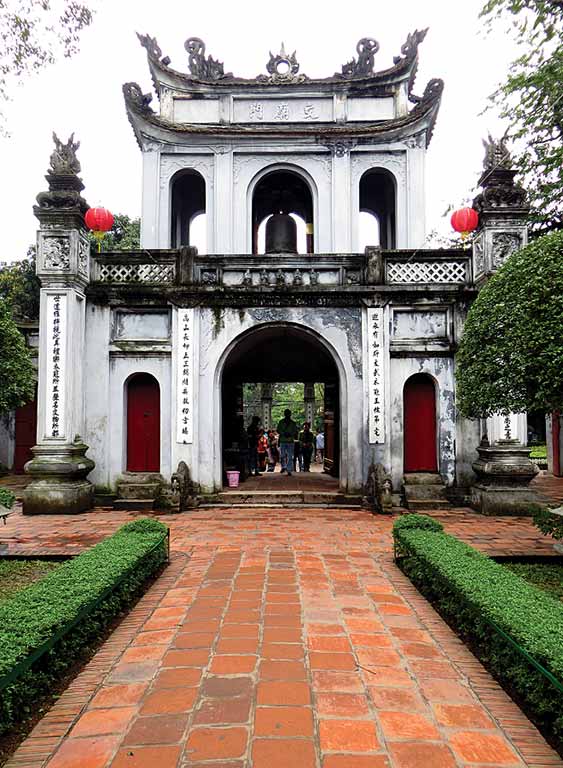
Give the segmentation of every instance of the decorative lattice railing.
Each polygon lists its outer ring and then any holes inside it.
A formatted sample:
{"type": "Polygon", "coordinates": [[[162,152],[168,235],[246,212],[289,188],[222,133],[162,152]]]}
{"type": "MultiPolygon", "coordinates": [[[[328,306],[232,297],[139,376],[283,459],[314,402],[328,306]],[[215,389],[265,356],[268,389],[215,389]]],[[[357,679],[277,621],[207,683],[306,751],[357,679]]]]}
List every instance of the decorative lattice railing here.
{"type": "Polygon", "coordinates": [[[153,283],[170,283],[174,281],[175,275],[175,266],[171,264],[150,264],[100,264],[98,269],[97,280],[104,283],[126,283],[130,282],[153,283]]]}
{"type": "Polygon", "coordinates": [[[386,261],[386,283],[411,284],[429,283],[450,284],[461,284],[468,281],[468,259],[461,260],[433,261],[386,261]]]}

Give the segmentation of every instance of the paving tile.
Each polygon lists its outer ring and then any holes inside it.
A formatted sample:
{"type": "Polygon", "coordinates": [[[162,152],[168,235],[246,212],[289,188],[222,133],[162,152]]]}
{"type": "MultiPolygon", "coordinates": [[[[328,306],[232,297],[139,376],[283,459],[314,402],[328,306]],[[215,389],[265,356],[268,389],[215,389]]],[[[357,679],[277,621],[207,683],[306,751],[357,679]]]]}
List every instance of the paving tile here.
{"type": "Polygon", "coordinates": [[[258,705],[307,705],[311,703],[311,693],[308,683],[294,681],[290,682],[276,681],[267,682],[265,681],[259,683],[257,687],[257,697],[256,701],[258,705]]]}
{"type": "Polygon", "coordinates": [[[331,751],[344,752],[367,752],[379,750],[380,746],[376,733],[374,722],[358,720],[330,720],[321,720],[319,726],[320,745],[323,752],[331,751]]]}
{"type": "Polygon", "coordinates": [[[248,696],[252,692],[253,686],[253,680],[249,677],[245,677],[229,678],[217,676],[205,678],[200,690],[203,696],[214,698],[228,698],[240,696],[248,696]]]}
{"type": "Polygon", "coordinates": [[[378,718],[385,736],[387,740],[398,739],[437,740],[441,737],[433,722],[429,718],[417,713],[410,713],[406,715],[402,712],[378,711],[378,718]]]}
{"type": "Polygon", "coordinates": [[[197,725],[207,724],[208,725],[235,724],[248,722],[250,716],[251,702],[250,695],[226,699],[211,699],[205,700],[195,714],[193,722],[197,725]]]}
{"type": "Polygon", "coordinates": [[[424,701],[411,689],[398,687],[370,687],[370,692],[371,698],[376,708],[381,710],[410,712],[425,711],[424,701]]]}
{"type": "Polygon", "coordinates": [[[77,739],[69,738],[64,741],[48,764],[48,768],[92,768],[104,768],[120,742],[121,737],[116,735],[77,739]]]}
{"type": "Polygon", "coordinates": [[[318,691],[350,692],[351,693],[364,691],[364,686],[361,678],[354,672],[320,671],[314,671],[312,674],[312,680],[313,688],[318,691]]]}
{"type": "Polygon", "coordinates": [[[123,742],[124,745],[167,744],[179,742],[188,721],[188,714],[179,714],[169,715],[138,717],[132,725],[123,742]]]}
{"type": "Polygon", "coordinates": [[[140,715],[153,715],[176,714],[190,711],[192,709],[197,697],[197,688],[178,687],[169,689],[166,688],[158,689],[152,692],[144,699],[140,711],[140,715]]]}
{"type": "Polygon", "coordinates": [[[259,669],[260,679],[265,680],[306,680],[306,675],[305,668],[303,663],[296,661],[265,660],[260,663],[259,669]]]}
{"type": "Polygon", "coordinates": [[[173,688],[187,686],[194,686],[198,685],[201,679],[202,675],[201,669],[197,668],[180,667],[178,668],[173,667],[161,670],[156,677],[153,684],[155,688],[173,688]]]}
{"type": "Polygon", "coordinates": [[[309,662],[312,670],[356,670],[356,662],[352,653],[340,653],[318,652],[314,651],[309,653],[309,662]]]}
{"type": "Polygon", "coordinates": [[[189,755],[190,761],[201,760],[224,760],[230,758],[239,758],[243,756],[246,750],[248,735],[247,729],[242,727],[222,728],[213,728],[197,727],[190,731],[186,744],[186,754],[189,755]]]}
{"type": "MultiPolygon", "coordinates": [[[[390,764],[386,755],[373,755],[343,754],[337,755],[333,754],[324,756],[322,764],[322,768],[389,768],[390,764]]],[[[431,764],[426,764],[426,768],[430,768],[431,764]]]]}
{"type": "Polygon", "coordinates": [[[457,768],[457,763],[448,747],[442,744],[427,744],[417,741],[406,743],[393,743],[389,745],[389,750],[394,762],[395,768],[457,768]]]}
{"type": "Polygon", "coordinates": [[[119,733],[123,734],[137,711],[136,707],[118,707],[94,709],[86,712],[82,715],[70,733],[70,737],[96,736],[99,735],[119,733]]]}
{"type": "Polygon", "coordinates": [[[287,768],[295,766],[295,768],[316,768],[316,754],[312,741],[303,739],[255,739],[252,746],[252,768],[287,768]]]}
{"type": "Polygon", "coordinates": [[[433,708],[437,722],[444,726],[454,728],[464,728],[487,729],[494,728],[494,724],[490,717],[484,712],[481,706],[474,705],[452,704],[436,704],[433,708]]]}
{"type": "Polygon", "coordinates": [[[311,708],[305,707],[276,706],[274,707],[257,707],[255,714],[254,733],[256,737],[274,736],[295,737],[313,737],[313,716],[311,708]]]}
{"type": "Polygon", "coordinates": [[[90,704],[90,708],[119,707],[136,704],[140,701],[148,686],[147,682],[141,683],[119,684],[102,687],[94,697],[90,704]]]}
{"type": "Polygon", "coordinates": [[[357,694],[339,693],[318,693],[316,697],[316,709],[320,717],[331,717],[364,718],[369,716],[370,712],[366,696],[357,694]]]}
{"type": "Polygon", "coordinates": [[[255,655],[215,655],[212,659],[210,666],[210,673],[215,674],[231,675],[240,674],[247,674],[254,671],[259,658],[255,655]]]}
{"type": "Polygon", "coordinates": [[[454,733],[450,738],[450,743],[455,754],[463,761],[498,766],[506,766],[519,765],[520,761],[512,749],[500,735],[467,731],[454,733]]]}
{"type": "Polygon", "coordinates": [[[181,752],[181,746],[160,746],[156,747],[132,747],[120,749],[111,763],[110,768],[176,768],[181,752]]]}

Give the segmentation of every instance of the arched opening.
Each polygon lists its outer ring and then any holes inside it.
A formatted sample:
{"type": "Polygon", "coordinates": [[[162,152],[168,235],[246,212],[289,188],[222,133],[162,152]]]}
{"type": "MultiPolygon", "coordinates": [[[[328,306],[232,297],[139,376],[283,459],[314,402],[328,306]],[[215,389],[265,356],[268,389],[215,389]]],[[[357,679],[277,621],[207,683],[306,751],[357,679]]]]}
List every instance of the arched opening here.
{"type": "MultiPolygon", "coordinates": [[[[296,214],[293,213],[289,215],[295,220],[297,231],[297,249],[298,253],[307,253],[307,225],[304,219],[296,214]]],[[[258,230],[258,237],[257,252],[261,254],[265,252],[265,244],[266,224],[270,217],[270,215],[260,223],[258,230]]]]}
{"type": "Polygon", "coordinates": [[[259,235],[259,229],[272,214],[283,213],[293,215],[298,227],[298,253],[313,253],[314,247],[313,212],[313,197],[309,186],[302,176],[295,172],[287,170],[274,170],[262,177],[255,186],[252,199],[252,250],[253,254],[264,253],[264,237],[259,235]]]}
{"type": "Polygon", "coordinates": [[[202,175],[194,170],[187,169],[179,172],[173,178],[171,184],[171,248],[177,248],[183,246],[195,246],[201,254],[206,252],[206,234],[205,230],[206,216],[206,196],[205,181],[202,175]]]}
{"type": "MultiPolygon", "coordinates": [[[[229,353],[224,364],[221,384],[222,413],[223,470],[238,469],[243,479],[248,469],[244,434],[253,415],[257,415],[265,429],[276,427],[285,407],[290,408],[300,431],[305,421],[311,422],[315,435],[322,432],[324,436],[324,450],[312,456],[318,460],[317,470],[323,470],[325,474],[318,473],[316,477],[337,478],[340,472],[340,378],[336,362],[325,346],[311,333],[291,325],[282,324],[258,328],[243,336],[229,353]],[[278,401],[278,393],[284,390],[283,384],[295,384],[294,389],[304,401],[300,402],[278,401]],[[248,390],[258,393],[249,409],[248,390]]],[[[279,472],[281,465],[279,461],[275,472],[279,472]]]]}
{"type": "Polygon", "coordinates": [[[377,220],[379,243],[365,243],[369,245],[379,245],[384,249],[392,249],[396,247],[396,187],[394,178],[391,173],[383,169],[370,169],[363,174],[360,181],[359,200],[360,213],[369,213],[377,220]]]}
{"type": "Polygon", "coordinates": [[[380,229],[378,217],[368,211],[360,211],[359,218],[359,248],[360,252],[363,252],[367,246],[380,246],[380,229]]]}
{"type": "Polygon", "coordinates": [[[31,449],[37,442],[37,402],[35,396],[33,400],[17,408],[15,412],[15,445],[13,465],[13,472],[17,474],[24,474],[24,467],[27,462],[33,458],[31,449]]]}
{"type": "Polygon", "coordinates": [[[436,412],[436,390],[434,381],[428,374],[415,374],[406,381],[403,392],[404,414],[404,472],[437,472],[437,435],[436,412]]]}
{"type": "Polygon", "coordinates": [[[127,395],[127,456],[126,467],[128,472],[160,472],[160,390],[158,382],[152,375],[145,373],[139,373],[132,376],[126,383],[127,395]]]}

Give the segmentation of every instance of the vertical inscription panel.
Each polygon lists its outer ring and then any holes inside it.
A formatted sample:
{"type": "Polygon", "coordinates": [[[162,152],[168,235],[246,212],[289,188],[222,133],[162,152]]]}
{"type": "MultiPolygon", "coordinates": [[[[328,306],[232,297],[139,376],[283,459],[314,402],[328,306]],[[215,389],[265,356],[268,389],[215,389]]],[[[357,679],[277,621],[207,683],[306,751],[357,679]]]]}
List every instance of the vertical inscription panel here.
{"type": "Polygon", "coordinates": [[[66,346],[67,329],[66,325],[67,311],[67,295],[57,293],[47,295],[47,341],[46,348],[47,352],[46,361],[46,413],[45,436],[49,438],[66,438],[65,431],[65,409],[66,403],[65,380],[66,346]]]}
{"type": "Polygon", "coordinates": [[[385,443],[384,408],[384,361],[383,324],[383,308],[378,308],[368,309],[367,325],[368,329],[368,363],[369,367],[368,378],[369,395],[368,399],[369,407],[369,442],[375,444],[385,443]]]}
{"type": "Polygon", "coordinates": [[[177,384],[176,388],[177,394],[177,442],[184,444],[193,443],[193,339],[194,309],[178,309],[177,339],[177,384]]]}

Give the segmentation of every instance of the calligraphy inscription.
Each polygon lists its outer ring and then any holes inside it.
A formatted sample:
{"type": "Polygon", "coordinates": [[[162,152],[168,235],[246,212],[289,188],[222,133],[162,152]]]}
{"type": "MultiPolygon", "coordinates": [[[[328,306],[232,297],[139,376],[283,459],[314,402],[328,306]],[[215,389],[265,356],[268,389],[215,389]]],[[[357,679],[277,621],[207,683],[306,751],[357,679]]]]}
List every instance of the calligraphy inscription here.
{"type": "Polygon", "coordinates": [[[193,309],[179,309],[178,314],[178,344],[177,377],[177,442],[185,444],[193,442],[193,324],[194,313],[193,309]]]}
{"type": "Polygon", "coordinates": [[[47,382],[48,390],[47,397],[46,436],[54,438],[64,437],[64,417],[65,413],[64,390],[64,372],[66,333],[65,319],[66,311],[66,296],[62,294],[55,294],[48,297],[48,329],[47,382]]]}
{"type": "Polygon", "coordinates": [[[380,308],[368,309],[368,337],[369,353],[368,357],[369,373],[368,377],[369,395],[369,443],[379,444],[385,442],[383,413],[384,403],[384,384],[383,357],[384,353],[383,338],[383,310],[380,308]]]}

